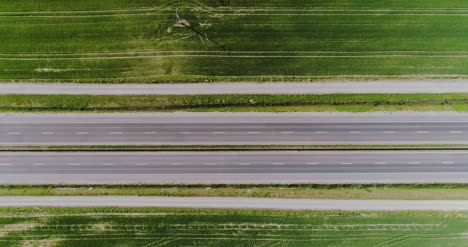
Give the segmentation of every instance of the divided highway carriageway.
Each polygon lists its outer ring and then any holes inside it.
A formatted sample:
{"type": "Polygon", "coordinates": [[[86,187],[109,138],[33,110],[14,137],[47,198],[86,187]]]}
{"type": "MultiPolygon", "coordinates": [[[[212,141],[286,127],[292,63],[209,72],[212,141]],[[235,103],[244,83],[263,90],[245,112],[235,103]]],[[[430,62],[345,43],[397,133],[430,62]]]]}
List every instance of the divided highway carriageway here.
{"type": "Polygon", "coordinates": [[[6,146],[53,145],[231,145],[279,144],[398,144],[468,144],[468,115],[456,115],[443,116],[381,115],[297,114],[269,114],[191,113],[185,114],[178,113],[174,114],[99,114],[29,115],[3,115],[0,119],[0,145],[6,146]]]}

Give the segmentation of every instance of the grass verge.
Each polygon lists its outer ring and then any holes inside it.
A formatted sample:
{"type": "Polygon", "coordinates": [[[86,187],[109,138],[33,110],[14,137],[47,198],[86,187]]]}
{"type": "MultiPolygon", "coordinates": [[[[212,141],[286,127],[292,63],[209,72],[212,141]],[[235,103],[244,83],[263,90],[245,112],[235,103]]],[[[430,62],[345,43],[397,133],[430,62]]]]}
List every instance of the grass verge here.
{"type": "Polygon", "coordinates": [[[270,150],[279,151],[386,151],[441,150],[468,150],[468,145],[181,145],[141,146],[137,145],[131,146],[122,146],[118,145],[112,146],[88,146],[85,145],[81,146],[0,146],[0,151],[54,151],[58,152],[61,151],[66,152],[81,151],[113,151],[117,152],[122,151],[146,151],[150,152],[165,151],[205,151],[209,152],[218,151],[266,151],[270,150]]]}
{"type": "Polygon", "coordinates": [[[462,184],[455,184],[401,185],[397,184],[391,185],[378,185],[374,184],[364,185],[325,185],[303,184],[301,185],[108,185],[88,186],[84,185],[80,186],[65,185],[35,186],[0,186],[0,196],[159,196],[182,197],[234,197],[267,198],[312,199],[371,199],[408,200],[468,200],[468,185],[462,184]]]}
{"type": "Polygon", "coordinates": [[[337,111],[342,112],[400,111],[451,111],[468,112],[468,94],[419,94],[409,95],[387,94],[360,94],[354,95],[339,94],[335,95],[208,95],[186,96],[99,96],[77,95],[6,95],[0,96],[0,111],[7,112],[131,112],[165,112],[184,111],[207,112],[215,111],[230,112],[296,112],[300,111],[329,112],[337,111]]]}
{"type": "Polygon", "coordinates": [[[465,233],[468,229],[466,222],[467,213],[396,212],[392,213],[340,212],[271,211],[259,210],[212,210],[190,209],[142,209],[108,208],[71,209],[57,208],[26,208],[24,209],[0,209],[2,235],[0,239],[1,246],[152,246],[156,245],[163,246],[276,246],[371,246],[386,243],[396,246],[463,246],[465,242],[465,233]]]}

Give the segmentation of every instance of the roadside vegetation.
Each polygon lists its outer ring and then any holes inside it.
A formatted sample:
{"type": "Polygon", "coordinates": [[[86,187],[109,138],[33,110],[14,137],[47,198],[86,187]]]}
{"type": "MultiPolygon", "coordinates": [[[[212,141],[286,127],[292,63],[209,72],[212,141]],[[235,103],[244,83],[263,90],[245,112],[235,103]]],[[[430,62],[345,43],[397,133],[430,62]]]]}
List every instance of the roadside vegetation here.
{"type": "Polygon", "coordinates": [[[179,111],[214,112],[297,112],[302,111],[309,112],[361,112],[384,111],[449,111],[468,112],[468,94],[417,94],[411,95],[389,94],[340,94],[338,95],[207,95],[185,96],[99,96],[77,95],[6,95],[0,96],[0,111],[7,112],[131,112],[170,112],[179,111]]]}
{"type": "Polygon", "coordinates": [[[0,196],[157,196],[180,197],[232,197],[265,198],[310,199],[331,199],[354,200],[379,200],[383,199],[392,200],[468,200],[468,185],[462,184],[399,184],[381,185],[375,184],[349,185],[290,184],[292,185],[87,185],[76,186],[68,185],[32,186],[0,186],[0,196]]]}
{"type": "Polygon", "coordinates": [[[169,209],[84,208],[78,209],[52,208],[18,208],[14,209],[0,209],[0,245],[5,246],[175,246],[328,246],[378,246],[382,245],[403,246],[463,246],[466,240],[466,213],[441,213],[419,212],[386,213],[366,212],[330,212],[235,210],[169,209]]]}
{"type": "Polygon", "coordinates": [[[468,45],[466,41],[468,30],[468,3],[461,1],[442,1],[438,0],[418,1],[393,0],[389,2],[368,0],[309,1],[299,0],[251,1],[209,0],[85,0],[81,1],[53,0],[45,3],[36,0],[6,1],[0,7],[0,19],[2,43],[0,47],[0,82],[43,82],[116,83],[131,82],[150,83],[232,81],[303,81],[326,80],[370,80],[387,79],[468,78],[468,45]],[[180,17],[188,27],[176,22],[176,7],[180,17]]]}

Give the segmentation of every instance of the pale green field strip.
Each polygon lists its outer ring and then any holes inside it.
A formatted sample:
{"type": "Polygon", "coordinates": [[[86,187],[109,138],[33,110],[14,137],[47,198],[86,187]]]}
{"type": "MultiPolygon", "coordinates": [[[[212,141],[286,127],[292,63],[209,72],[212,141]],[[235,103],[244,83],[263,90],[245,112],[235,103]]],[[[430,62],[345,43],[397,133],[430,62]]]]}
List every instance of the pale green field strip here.
{"type": "Polygon", "coordinates": [[[113,83],[132,82],[151,83],[174,82],[245,81],[278,81],[355,80],[452,78],[468,78],[468,45],[465,41],[468,33],[468,3],[459,0],[446,3],[434,0],[424,1],[409,1],[396,0],[380,2],[365,0],[354,1],[348,0],[329,1],[279,0],[264,2],[251,1],[203,0],[174,1],[164,0],[138,0],[75,1],[55,0],[45,3],[34,0],[17,2],[9,1],[0,6],[0,34],[3,38],[0,50],[0,82],[92,82],[113,83]],[[176,7],[182,19],[201,34],[176,25],[176,7]]]}
{"type": "Polygon", "coordinates": [[[394,94],[355,94],[347,95],[342,95],[208,95],[186,96],[100,96],[78,95],[0,95],[0,111],[7,112],[136,112],[169,112],[186,111],[209,112],[362,112],[385,111],[447,111],[468,112],[468,94],[410,94],[406,95],[394,94]]]}
{"type": "Polygon", "coordinates": [[[330,185],[300,184],[298,185],[129,185],[115,186],[111,185],[105,186],[78,186],[63,186],[59,185],[41,186],[0,186],[0,196],[153,196],[176,197],[228,197],[251,198],[304,199],[324,199],[347,200],[468,200],[468,186],[464,184],[426,184],[404,185],[393,184],[387,185],[370,184],[360,185],[330,185]]]}
{"type": "Polygon", "coordinates": [[[85,209],[38,208],[34,209],[0,209],[0,245],[5,246],[173,246],[389,246],[462,246],[466,243],[467,213],[424,213],[420,212],[400,213],[374,213],[358,212],[354,213],[334,212],[286,212],[242,210],[189,210],[167,209],[117,209],[113,208],[85,209]]]}

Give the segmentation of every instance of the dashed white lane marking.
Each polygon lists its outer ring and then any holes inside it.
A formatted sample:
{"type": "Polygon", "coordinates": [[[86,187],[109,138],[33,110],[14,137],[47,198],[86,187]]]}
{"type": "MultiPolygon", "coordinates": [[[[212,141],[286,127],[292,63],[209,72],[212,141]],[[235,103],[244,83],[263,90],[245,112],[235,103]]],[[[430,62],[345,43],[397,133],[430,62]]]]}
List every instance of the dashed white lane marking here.
{"type": "Polygon", "coordinates": [[[395,133],[397,132],[395,131],[384,131],[384,133],[390,134],[395,133]]]}
{"type": "Polygon", "coordinates": [[[354,163],[344,162],[339,164],[343,165],[351,165],[354,163]]]}
{"type": "Polygon", "coordinates": [[[429,133],[428,131],[417,131],[416,133],[422,134],[429,133]]]}
{"type": "Polygon", "coordinates": [[[310,162],[306,164],[310,165],[318,165],[321,163],[312,162],[310,162]]]}
{"type": "Polygon", "coordinates": [[[33,164],[33,166],[44,166],[46,164],[42,164],[36,163],[38,164],[33,164]]]}
{"type": "Polygon", "coordinates": [[[171,163],[171,165],[184,165],[181,163],[171,163]]]}
{"type": "Polygon", "coordinates": [[[416,164],[421,164],[421,162],[409,162],[407,163],[411,165],[416,164]]]}
{"type": "Polygon", "coordinates": [[[109,132],[109,134],[114,135],[120,135],[124,133],[122,132],[109,132]]]}
{"type": "Polygon", "coordinates": [[[314,132],[317,134],[326,134],[330,132],[328,132],[314,132]]]}
{"type": "Polygon", "coordinates": [[[441,162],[444,164],[454,164],[456,162],[441,162]]]}
{"type": "Polygon", "coordinates": [[[8,135],[20,135],[23,133],[19,132],[8,132],[8,135]]]}
{"type": "Polygon", "coordinates": [[[358,131],[349,131],[349,133],[354,134],[358,134],[362,132],[358,131]]]}
{"type": "Polygon", "coordinates": [[[159,132],[144,132],[144,134],[157,134],[159,132]]]}
{"type": "Polygon", "coordinates": [[[180,134],[192,134],[192,132],[177,132],[180,134]]]}
{"type": "Polygon", "coordinates": [[[376,165],[385,165],[389,163],[383,162],[375,162],[376,165]]]}
{"type": "Polygon", "coordinates": [[[100,165],[104,166],[112,166],[115,164],[109,163],[104,163],[100,165]]]}
{"type": "Polygon", "coordinates": [[[251,165],[251,163],[238,163],[241,165],[251,165]]]}
{"type": "Polygon", "coordinates": [[[225,132],[210,132],[213,134],[225,134],[225,132]]]}
{"type": "Polygon", "coordinates": [[[0,164],[0,166],[11,166],[13,164],[0,164]]]}
{"type": "Polygon", "coordinates": [[[149,164],[137,163],[139,164],[134,164],[137,166],[147,166],[149,164]]]}
{"type": "Polygon", "coordinates": [[[292,134],[295,132],[287,131],[284,131],[279,133],[283,134],[292,134]]]}
{"type": "Polygon", "coordinates": [[[271,164],[275,165],[284,165],[286,163],[282,163],[281,163],[276,162],[271,164]]]}
{"type": "Polygon", "coordinates": [[[262,132],[260,132],[246,132],[249,134],[258,134],[262,132]]]}
{"type": "Polygon", "coordinates": [[[42,132],[42,134],[47,135],[52,135],[55,133],[53,132],[42,132]]]}
{"type": "Polygon", "coordinates": [[[86,135],[90,133],[86,132],[75,132],[75,134],[80,135],[86,135]]]}
{"type": "Polygon", "coordinates": [[[73,163],[69,164],[66,165],[70,166],[80,166],[81,164],[76,163],[73,163]]]}
{"type": "Polygon", "coordinates": [[[450,131],[450,133],[456,134],[457,133],[463,133],[463,131],[450,131]]]}
{"type": "Polygon", "coordinates": [[[204,163],[204,165],[218,165],[215,163],[204,163]]]}

